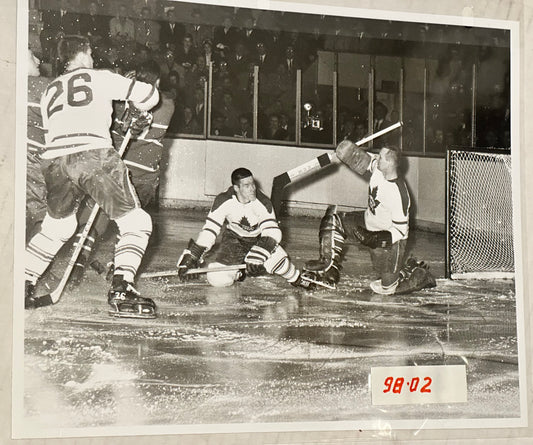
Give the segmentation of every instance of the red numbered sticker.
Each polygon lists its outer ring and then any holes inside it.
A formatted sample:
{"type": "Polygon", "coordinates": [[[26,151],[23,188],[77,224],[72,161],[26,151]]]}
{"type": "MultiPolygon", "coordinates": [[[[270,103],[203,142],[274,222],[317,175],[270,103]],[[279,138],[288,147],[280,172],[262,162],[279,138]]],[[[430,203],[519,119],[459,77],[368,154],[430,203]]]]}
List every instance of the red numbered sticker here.
{"type": "Polygon", "coordinates": [[[453,365],[449,366],[421,366],[383,367],[371,368],[371,383],[372,405],[440,403],[462,403],[467,401],[466,367],[462,365],[453,365]]]}

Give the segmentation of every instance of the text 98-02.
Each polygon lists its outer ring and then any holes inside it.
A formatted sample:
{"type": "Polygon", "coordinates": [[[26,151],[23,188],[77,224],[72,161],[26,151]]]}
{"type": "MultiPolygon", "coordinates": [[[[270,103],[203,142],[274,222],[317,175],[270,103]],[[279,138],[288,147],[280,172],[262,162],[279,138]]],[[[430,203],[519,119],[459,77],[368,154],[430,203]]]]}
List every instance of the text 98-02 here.
{"type": "Polygon", "coordinates": [[[402,404],[447,403],[463,403],[467,401],[466,369],[465,365],[452,365],[448,366],[419,366],[387,367],[371,368],[371,389],[373,405],[402,404]]]}

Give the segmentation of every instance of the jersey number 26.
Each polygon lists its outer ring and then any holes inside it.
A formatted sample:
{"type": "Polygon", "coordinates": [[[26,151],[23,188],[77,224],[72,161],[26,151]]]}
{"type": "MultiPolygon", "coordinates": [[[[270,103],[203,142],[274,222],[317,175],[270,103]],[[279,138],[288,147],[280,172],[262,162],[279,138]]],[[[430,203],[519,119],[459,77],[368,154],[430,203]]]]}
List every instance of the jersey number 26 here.
{"type": "MultiPolygon", "coordinates": [[[[89,73],[79,73],[70,77],[66,83],[66,89],[67,105],[74,107],[78,107],[85,106],[91,103],[93,99],[93,93],[91,89],[87,84],[91,82],[91,77],[89,73]]],[[[57,80],[48,85],[47,93],[54,88],[54,92],[47,106],[47,114],[48,120],[55,113],[62,110],[64,106],[64,85],[62,81],[57,80]]]]}

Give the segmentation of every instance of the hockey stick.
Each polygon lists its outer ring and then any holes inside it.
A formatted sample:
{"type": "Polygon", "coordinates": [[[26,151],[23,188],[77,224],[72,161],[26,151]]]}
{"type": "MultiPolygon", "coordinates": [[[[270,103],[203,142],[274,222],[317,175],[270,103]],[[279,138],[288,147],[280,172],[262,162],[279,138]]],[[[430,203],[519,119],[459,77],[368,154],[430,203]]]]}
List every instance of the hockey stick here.
{"type": "MultiPolygon", "coordinates": [[[[212,272],[218,272],[231,271],[242,270],[246,268],[246,264],[240,264],[238,265],[231,265],[215,267],[209,268],[209,267],[190,269],[185,274],[200,274],[212,272]]],[[[140,278],[157,278],[161,277],[174,276],[178,275],[178,269],[171,269],[173,270],[168,270],[156,272],[149,272],[140,274],[140,278]]]]}
{"type": "MultiPolygon", "coordinates": [[[[80,254],[92,226],[98,214],[100,207],[96,204],[95,204],[82,231],[63,275],[59,283],[55,289],[48,294],[36,297],[34,300],[34,307],[36,308],[56,304],[60,299],[70,277],[72,271],[80,254]]],[[[119,156],[122,157],[125,152],[131,138],[131,131],[129,128],[118,151],[119,156]]]]}
{"type": "MultiPolygon", "coordinates": [[[[283,189],[295,179],[309,172],[323,168],[333,163],[336,159],[336,152],[328,152],[317,157],[279,175],[274,178],[271,191],[271,201],[276,215],[279,215],[279,211],[281,206],[281,202],[283,193],[283,189]]],[[[390,126],[356,142],[355,143],[356,146],[360,146],[402,126],[402,122],[398,122],[390,126]]]]}

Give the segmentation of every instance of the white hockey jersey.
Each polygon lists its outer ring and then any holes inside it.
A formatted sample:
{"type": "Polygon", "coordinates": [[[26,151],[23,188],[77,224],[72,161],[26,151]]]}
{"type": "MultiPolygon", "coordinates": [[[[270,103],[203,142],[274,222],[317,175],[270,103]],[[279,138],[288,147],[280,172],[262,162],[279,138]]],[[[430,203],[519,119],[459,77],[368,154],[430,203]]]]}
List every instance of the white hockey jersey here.
{"type": "Polygon", "coordinates": [[[391,232],[393,243],[403,239],[407,239],[409,231],[409,220],[410,198],[408,190],[404,181],[400,179],[395,179],[390,181],[386,179],[381,171],[377,167],[377,158],[373,157],[369,169],[372,173],[369,184],[368,203],[365,213],[365,223],[367,230],[374,231],[387,231],[391,232]]]}
{"type": "Polygon", "coordinates": [[[49,159],[92,149],[113,147],[110,131],[112,115],[112,100],[132,100],[138,108],[149,110],[159,101],[159,93],[155,87],[147,83],[139,82],[109,71],[84,68],[79,68],[68,72],[60,76],[49,84],[41,99],[41,112],[43,119],[43,126],[45,130],[46,150],[42,155],[44,159],[49,159]]]}
{"type": "Polygon", "coordinates": [[[278,243],[281,241],[282,235],[275,216],[271,202],[262,192],[258,190],[256,199],[246,204],[239,202],[234,192],[233,187],[230,188],[216,197],[205,223],[197,239],[197,244],[208,248],[208,250],[213,246],[224,224],[240,238],[255,238],[259,236],[266,236],[275,239],[278,243]]]}

